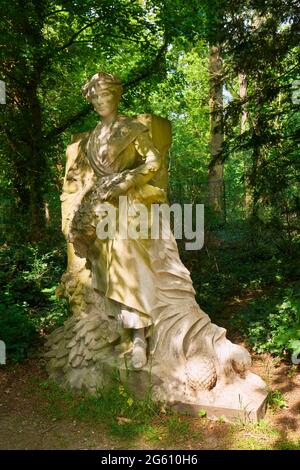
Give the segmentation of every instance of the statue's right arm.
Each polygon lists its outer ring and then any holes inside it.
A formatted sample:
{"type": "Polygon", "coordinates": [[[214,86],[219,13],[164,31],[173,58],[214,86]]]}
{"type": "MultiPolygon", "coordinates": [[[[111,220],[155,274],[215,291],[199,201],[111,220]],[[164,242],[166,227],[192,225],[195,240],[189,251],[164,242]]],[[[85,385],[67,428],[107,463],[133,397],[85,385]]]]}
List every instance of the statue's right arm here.
{"type": "Polygon", "coordinates": [[[108,200],[112,198],[115,198],[122,194],[126,194],[133,187],[137,188],[147,184],[154,176],[158,171],[161,165],[161,157],[160,153],[156,148],[153,143],[147,130],[138,136],[137,136],[134,142],[135,147],[138,153],[143,159],[143,163],[139,165],[135,168],[130,170],[125,170],[121,172],[115,182],[113,180],[108,183],[106,187],[102,184],[102,196],[104,200],[108,200]]]}
{"type": "Polygon", "coordinates": [[[94,183],[93,177],[94,173],[89,164],[86,154],[86,137],[89,133],[82,133],[83,138],[76,140],[72,144],[68,145],[66,153],[67,160],[66,165],[66,169],[63,188],[63,192],[68,194],[82,192],[86,193],[90,190],[94,183]]]}

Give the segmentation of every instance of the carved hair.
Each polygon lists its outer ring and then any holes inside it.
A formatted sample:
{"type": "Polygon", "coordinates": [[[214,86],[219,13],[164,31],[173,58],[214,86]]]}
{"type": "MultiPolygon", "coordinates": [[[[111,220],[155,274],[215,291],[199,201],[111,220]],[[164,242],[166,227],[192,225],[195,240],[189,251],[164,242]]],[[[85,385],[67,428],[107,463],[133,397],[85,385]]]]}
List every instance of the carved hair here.
{"type": "Polygon", "coordinates": [[[100,89],[109,89],[113,93],[120,98],[122,94],[123,89],[122,84],[119,78],[111,74],[104,72],[98,72],[82,87],[82,91],[85,98],[89,101],[91,101],[91,98],[94,93],[96,85],[100,89]]]}

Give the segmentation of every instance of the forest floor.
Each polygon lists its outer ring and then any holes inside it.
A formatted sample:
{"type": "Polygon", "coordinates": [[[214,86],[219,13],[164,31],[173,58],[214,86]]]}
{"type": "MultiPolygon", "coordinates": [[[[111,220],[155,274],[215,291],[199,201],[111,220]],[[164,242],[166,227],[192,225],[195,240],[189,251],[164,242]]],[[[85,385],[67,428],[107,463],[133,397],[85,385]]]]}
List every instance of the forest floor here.
{"type": "MultiPolygon", "coordinates": [[[[232,424],[225,423],[222,419],[216,422],[210,421],[205,418],[195,418],[176,415],[171,417],[160,412],[143,431],[130,436],[121,432],[113,435],[101,419],[91,419],[79,413],[76,418],[68,413],[68,402],[64,402],[63,396],[56,388],[52,389],[48,384],[43,362],[36,359],[27,360],[21,364],[12,366],[0,366],[0,449],[164,449],[300,449],[300,370],[275,360],[267,355],[254,356],[252,370],[262,376],[273,391],[273,398],[263,421],[257,424],[246,424],[239,422],[232,424]]],[[[127,421],[119,417],[115,424],[120,429],[127,421]]]]}

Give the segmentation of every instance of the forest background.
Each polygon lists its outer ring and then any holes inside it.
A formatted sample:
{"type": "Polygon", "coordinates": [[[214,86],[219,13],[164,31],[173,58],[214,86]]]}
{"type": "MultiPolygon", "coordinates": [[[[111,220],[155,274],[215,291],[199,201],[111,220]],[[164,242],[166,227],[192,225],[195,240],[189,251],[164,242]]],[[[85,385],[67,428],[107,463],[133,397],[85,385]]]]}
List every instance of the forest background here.
{"type": "Polygon", "coordinates": [[[191,272],[199,304],[218,323],[228,328],[230,337],[238,333],[254,353],[267,352],[290,363],[292,354],[300,353],[300,279],[299,223],[300,205],[299,115],[300,93],[299,54],[299,19],[295,0],[189,0],[79,0],[24,0],[16,1],[2,0],[0,8],[0,78],[2,82],[0,112],[0,177],[1,271],[0,338],[6,342],[8,361],[20,361],[39,352],[45,335],[61,324],[70,313],[66,300],[57,295],[60,278],[66,267],[65,241],[61,233],[60,194],[62,190],[66,148],[73,134],[93,128],[98,118],[81,94],[81,86],[97,71],[102,70],[116,74],[122,79],[125,89],[120,112],[129,115],[151,113],[172,120],[173,144],[169,156],[170,202],[205,204],[205,246],[201,251],[185,252],[183,244],[179,244],[182,259],[191,272]]]}

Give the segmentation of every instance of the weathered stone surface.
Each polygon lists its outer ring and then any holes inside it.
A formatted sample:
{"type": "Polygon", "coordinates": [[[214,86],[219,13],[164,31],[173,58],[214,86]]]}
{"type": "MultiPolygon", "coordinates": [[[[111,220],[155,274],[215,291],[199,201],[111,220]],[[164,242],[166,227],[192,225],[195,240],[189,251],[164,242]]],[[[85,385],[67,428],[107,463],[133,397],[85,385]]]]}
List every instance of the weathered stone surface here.
{"type": "Polygon", "coordinates": [[[267,404],[267,393],[265,383],[256,375],[248,372],[245,378],[235,381],[234,384],[220,384],[216,389],[213,397],[203,396],[199,395],[194,402],[175,401],[171,406],[178,411],[183,413],[187,413],[195,416],[199,416],[199,411],[205,411],[208,418],[213,419],[223,418],[228,422],[236,422],[238,419],[244,422],[253,421],[258,421],[264,417],[267,404]]]}
{"type": "MultiPolygon", "coordinates": [[[[215,418],[221,416],[229,420],[242,416],[246,419],[257,419],[263,415],[265,407],[266,387],[260,378],[249,372],[251,362],[249,353],[242,347],[232,344],[226,337],[226,330],[212,323],[206,313],[197,305],[189,272],[181,263],[175,239],[124,240],[116,235],[112,244],[105,245],[96,237],[96,226],[101,216],[98,204],[107,197],[110,204],[118,210],[116,199],[106,196],[110,192],[115,195],[126,194],[132,207],[141,202],[148,208],[154,203],[166,202],[167,176],[167,163],[166,158],[171,141],[170,123],[165,119],[145,114],[135,119],[112,115],[108,126],[99,125],[92,131],[74,136],[72,144],[68,146],[66,170],[62,197],[62,227],[67,241],[68,265],[57,293],[68,298],[72,315],[64,324],[50,335],[46,344],[49,376],[60,384],[87,390],[92,393],[110,381],[114,371],[118,370],[122,379],[141,397],[152,390],[153,398],[167,402],[179,410],[197,414],[200,409],[205,409],[208,417],[215,418]],[[136,340],[136,331],[147,327],[147,338],[133,343],[128,329],[132,327],[136,340]]],[[[105,79],[104,87],[121,86],[106,74],[93,77],[101,88],[105,79]]],[[[118,93],[110,95],[112,102],[119,97],[118,93]]],[[[98,96],[95,89],[91,96],[98,96]]]]}
{"type": "Polygon", "coordinates": [[[71,364],[73,368],[76,368],[82,364],[83,360],[82,356],[77,355],[72,359],[70,359],[71,364]]]}

